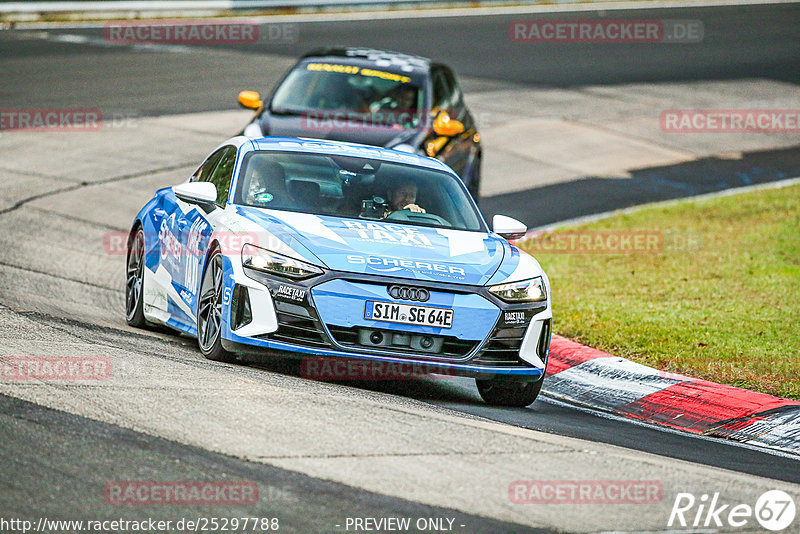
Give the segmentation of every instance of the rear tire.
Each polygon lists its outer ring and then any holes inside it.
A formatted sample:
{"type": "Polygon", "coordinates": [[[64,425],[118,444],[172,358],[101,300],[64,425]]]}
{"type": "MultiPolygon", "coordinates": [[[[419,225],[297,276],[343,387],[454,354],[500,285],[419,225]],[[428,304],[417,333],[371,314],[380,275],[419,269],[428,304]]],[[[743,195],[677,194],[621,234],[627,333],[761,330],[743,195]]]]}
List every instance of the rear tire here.
{"type": "Polygon", "coordinates": [[[476,385],[481,396],[487,404],[497,406],[520,407],[524,407],[528,406],[534,402],[538,396],[544,381],[543,378],[533,382],[526,382],[504,379],[506,380],[494,379],[482,380],[476,379],[476,385]]]}
{"type": "Polygon", "coordinates": [[[198,342],[201,353],[209,360],[231,363],[236,361],[236,354],[227,351],[222,347],[221,336],[222,311],[223,266],[222,257],[219,251],[214,251],[209,258],[202,280],[198,302],[197,324],[198,342]]]}

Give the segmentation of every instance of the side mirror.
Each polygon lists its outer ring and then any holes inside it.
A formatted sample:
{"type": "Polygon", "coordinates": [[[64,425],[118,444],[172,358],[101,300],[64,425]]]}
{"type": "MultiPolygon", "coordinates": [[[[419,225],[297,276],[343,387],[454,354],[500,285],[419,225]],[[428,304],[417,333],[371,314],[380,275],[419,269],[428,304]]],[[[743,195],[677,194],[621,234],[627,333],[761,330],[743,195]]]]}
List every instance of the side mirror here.
{"type": "Polygon", "coordinates": [[[463,133],[465,129],[463,123],[454,119],[451,119],[447,112],[443,111],[435,118],[433,125],[433,129],[436,134],[442,136],[451,137],[463,133]]]}
{"type": "Polygon", "coordinates": [[[255,91],[241,91],[238,96],[238,101],[241,106],[245,108],[250,109],[258,110],[263,106],[263,102],[261,101],[259,93],[255,91]]]}
{"type": "Polygon", "coordinates": [[[527,231],[526,225],[519,221],[510,217],[502,215],[493,215],[493,231],[508,240],[518,239],[524,237],[527,231]]]}
{"type": "Polygon", "coordinates": [[[173,192],[179,199],[192,204],[214,204],[217,199],[217,191],[215,185],[209,182],[187,182],[172,187],[173,192]]]}

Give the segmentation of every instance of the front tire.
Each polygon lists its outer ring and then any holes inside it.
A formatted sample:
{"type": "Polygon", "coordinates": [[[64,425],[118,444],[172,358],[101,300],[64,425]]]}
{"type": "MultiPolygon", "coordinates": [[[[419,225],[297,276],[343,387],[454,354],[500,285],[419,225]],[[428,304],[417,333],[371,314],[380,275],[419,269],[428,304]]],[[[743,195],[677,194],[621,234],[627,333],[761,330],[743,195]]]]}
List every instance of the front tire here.
{"type": "Polygon", "coordinates": [[[512,380],[490,379],[484,380],[476,379],[476,385],[481,396],[487,404],[496,406],[519,407],[524,407],[528,406],[534,402],[538,396],[544,381],[543,378],[533,382],[525,382],[512,380]]]}
{"type": "Polygon", "coordinates": [[[145,254],[145,239],[143,230],[140,226],[128,243],[126,270],[126,321],[128,325],[140,328],[147,326],[143,311],[145,254]]]}
{"type": "Polygon", "coordinates": [[[214,251],[209,258],[203,277],[198,302],[197,324],[198,342],[201,353],[209,360],[233,363],[236,359],[236,355],[223,349],[221,342],[222,308],[223,270],[222,256],[218,251],[214,251]]]}

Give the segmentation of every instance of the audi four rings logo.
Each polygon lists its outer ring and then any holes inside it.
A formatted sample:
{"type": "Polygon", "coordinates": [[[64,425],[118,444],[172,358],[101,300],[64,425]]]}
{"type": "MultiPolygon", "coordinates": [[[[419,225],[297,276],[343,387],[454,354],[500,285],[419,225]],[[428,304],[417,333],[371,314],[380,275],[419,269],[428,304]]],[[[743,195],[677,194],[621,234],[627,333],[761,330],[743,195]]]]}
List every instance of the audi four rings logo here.
{"type": "Polygon", "coordinates": [[[396,299],[426,302],[429,298],[429,293],[426,289],[401,286],[395,286],[397,285],[389,287],[388,291],[391,296],[396,299]]]}

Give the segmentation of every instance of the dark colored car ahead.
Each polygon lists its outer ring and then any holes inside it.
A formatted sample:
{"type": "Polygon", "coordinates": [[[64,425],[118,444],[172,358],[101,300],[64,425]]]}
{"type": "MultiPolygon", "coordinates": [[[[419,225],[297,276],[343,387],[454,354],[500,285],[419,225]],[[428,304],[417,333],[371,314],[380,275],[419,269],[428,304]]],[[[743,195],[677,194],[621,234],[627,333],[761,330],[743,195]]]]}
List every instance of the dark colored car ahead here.
{"type": "Polygon", "coordinates": [[[454,169],[477,200],[480,185],[481,151],[480,140],[474,119],[464,103],[463,95],[451,69],[426,58],[385,51],[355,48],[330,48],[307,53],[281,80],[267,101],[263,102],[256,91],[243,91],[238,95],[241,106],[256,110],[253,120],[244,129],[242,134],[253,138],[265,136],[295,136],[354,142],[379,146],[435,157],[454,169]]]}

